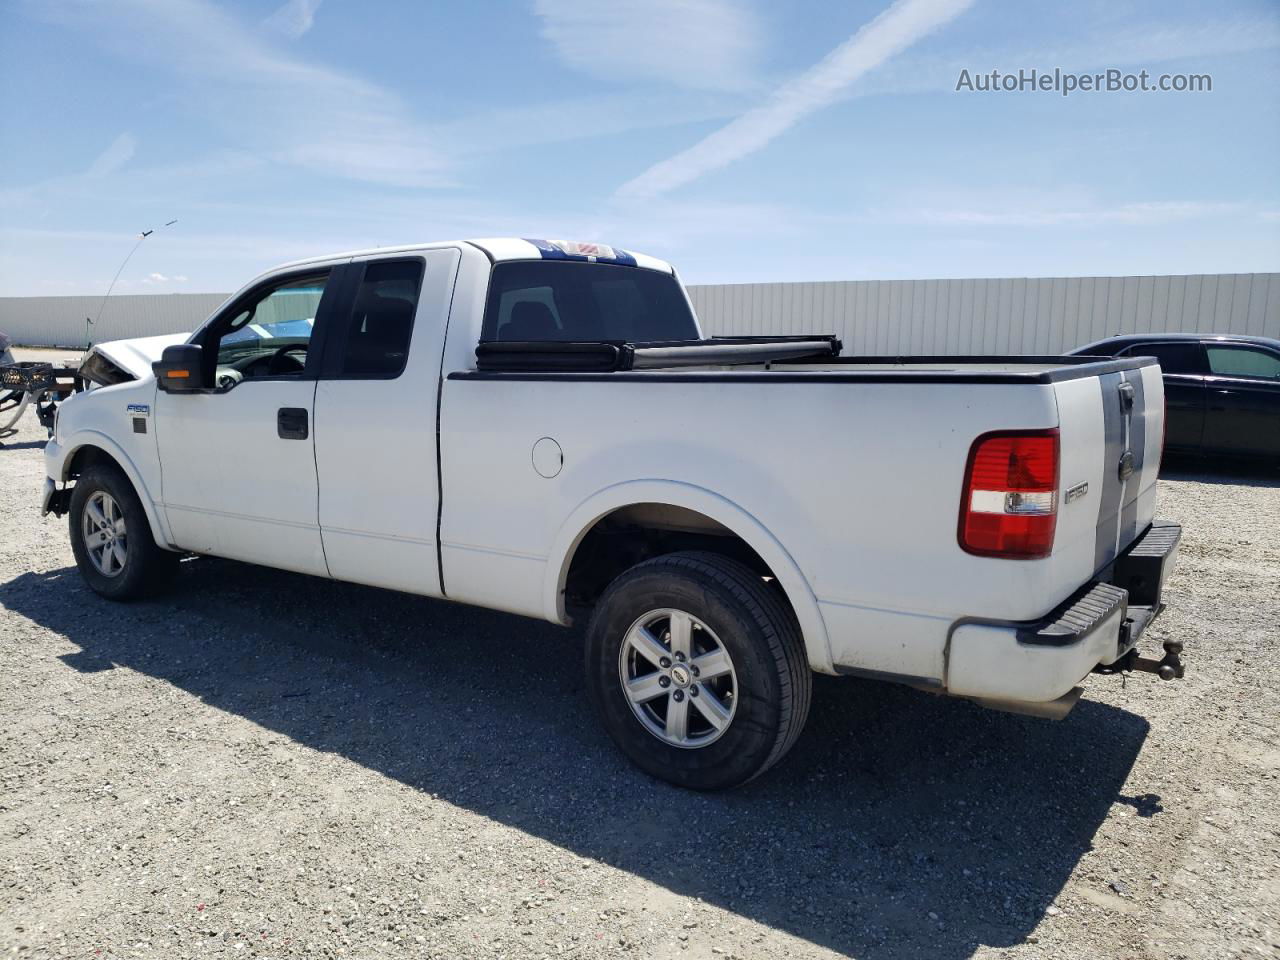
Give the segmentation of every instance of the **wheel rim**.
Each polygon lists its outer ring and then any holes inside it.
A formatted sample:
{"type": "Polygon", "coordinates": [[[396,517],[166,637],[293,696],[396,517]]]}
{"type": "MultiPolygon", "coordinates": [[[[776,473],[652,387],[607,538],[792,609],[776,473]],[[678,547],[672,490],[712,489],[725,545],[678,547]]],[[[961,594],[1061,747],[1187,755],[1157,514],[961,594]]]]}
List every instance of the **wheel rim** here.
{"type": "Polygon", "coordinates": [[[86,501],[82,516],[82,534],[89,560],[97,572],[107,577],[116,577],[124,570],[127,560],[127,532],[123,513],[111,494],[101,490],[92,493],[86,501]]]}
{"type": "Polygon", "coordinates": [[[737,683],[733,663],[725,646],[705,623],[686,611],[664,608],[648,612],[635,621],[625,635],[620,651],[619,674],[622,691],[636,717],[652,735],[670,745],[687,749],[705,747],[727,732],[736,713],[737,683]]]}

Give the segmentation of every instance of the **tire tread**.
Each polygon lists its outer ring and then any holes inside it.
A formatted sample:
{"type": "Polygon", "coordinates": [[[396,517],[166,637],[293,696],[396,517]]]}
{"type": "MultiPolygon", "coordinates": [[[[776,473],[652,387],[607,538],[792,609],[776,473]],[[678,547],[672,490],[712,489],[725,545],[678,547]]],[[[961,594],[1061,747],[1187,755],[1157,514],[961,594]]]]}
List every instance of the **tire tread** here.
{"type": "Polygon", "coordinates": [[[113,464],[95,464],[87,469],[78,479],[72,495],[72,506],[68,519],[73,548],[82,575],[90,587],[106,599],[124,602],[154,596],[168,584],[177,570],[179,555],[158,546],[154,539],[140,498],[125,472],[113,464]],[[77,494],[94,489],[106,489],[134,519],[130,521],[129,548],[131,569],[126,570],[117,582],[112,583],[96,574],[81,557],[79,505],[83,501],[77,494]]]}
{"type": "Polygon", "coordinates": [[[780,687],[780,724],[772,749],[763,762],[743,783],[755,779],[776,764],[794,745],[805,725],[812,698],[812,679],[799,625],[792,610],[755,572],[740,562],[716,553],[701,551],[684,551],[651,558],[630,569],[627,574],[639,575],[667,570],[712,581],[731,596],[760,628],[775,664],[780,687]]]}

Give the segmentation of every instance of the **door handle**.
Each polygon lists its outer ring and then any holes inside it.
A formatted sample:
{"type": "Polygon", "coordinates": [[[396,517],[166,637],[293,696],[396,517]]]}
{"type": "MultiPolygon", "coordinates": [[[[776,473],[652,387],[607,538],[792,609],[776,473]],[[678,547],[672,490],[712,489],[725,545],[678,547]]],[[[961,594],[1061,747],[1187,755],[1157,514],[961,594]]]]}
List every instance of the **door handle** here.
{"type": "Polygon", "coordinates": [[[304,408],[279,408],[277,418],[277,426],[278,436],[282,439],[307,439],[309,435],[308,428],[308,411],[304,408]]]}

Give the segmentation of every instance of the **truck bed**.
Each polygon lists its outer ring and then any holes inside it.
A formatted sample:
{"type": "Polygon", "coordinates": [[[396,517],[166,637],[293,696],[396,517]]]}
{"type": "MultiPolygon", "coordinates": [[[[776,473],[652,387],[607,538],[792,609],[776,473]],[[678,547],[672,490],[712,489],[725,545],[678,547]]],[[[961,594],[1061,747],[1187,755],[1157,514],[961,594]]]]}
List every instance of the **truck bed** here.
{"type": "MultiPolygon", "coordinates": [[[[559,517],[583,508],[594,492],[629,481],[637,498],[671,503],[680,491],[715,491],[701,512],[743,509],[785,548],[811,589],[828,645],[810,661],[828,672],[851,669],[945,685],[945,653],[950,626],[975,615],[1014,623],[1038,619],[1113,560],[1153,519],[1162,404],[1159,370],[1151,360],[1036,356],[970,357],[831,357],[641,370],[465,370],[446,375],[441,433],[443,566],[449,596],[524,613],[538,610],[559,573],[544,559],[558,555],[559,517]],[[968,555],[957,544],[956,526],[967,456],[976,437],[992,431],[1058,430],[1062,446],[1061,506],[1053,556],[1018,562],[968,555]],[[530,449],[544,436],[563,451],[563,469],[553,482],[529,469],[530,449]],[[1134,475],[1127,484],[1117,477],[1117,463],[1127,448],[1134,452],[1134,475]],[[1138,393],[1128,429],[1119,399],[1123,383],[1138,393]]],[[[564,611],[542,608],[550,618],[564,618],[564,611]]]]}

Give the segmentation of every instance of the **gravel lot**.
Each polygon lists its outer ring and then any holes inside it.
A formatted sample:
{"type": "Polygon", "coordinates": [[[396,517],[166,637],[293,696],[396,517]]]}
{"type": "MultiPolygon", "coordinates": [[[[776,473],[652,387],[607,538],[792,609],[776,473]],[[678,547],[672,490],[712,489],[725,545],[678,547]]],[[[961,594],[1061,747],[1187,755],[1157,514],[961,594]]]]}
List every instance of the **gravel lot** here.
{"type": "Polygon", "coordinates": [[[1280,957],[1280,546],[1280,473],[1212,475],[1180,469],[1161,482],[1161,513],[1186,529],[1168,611],[1151,634],[1186,640],[1187,680],[1093,678],[1079,707],[1061,724],[1013,716],[874,682],[819,679],[808,729],[790,758],[761,780],[728,795],[694,795],[651,781],[621,760],[592,719],[582,687],[579,634],[504,615],[205,558],[185,563],[174,590],[160,601],[117,607],[95,598],[76,575],[63,521],[38,518],[42,435],[33,417],[0,454],[0,954],[28,957],[605,957],[1280,957]]]}

